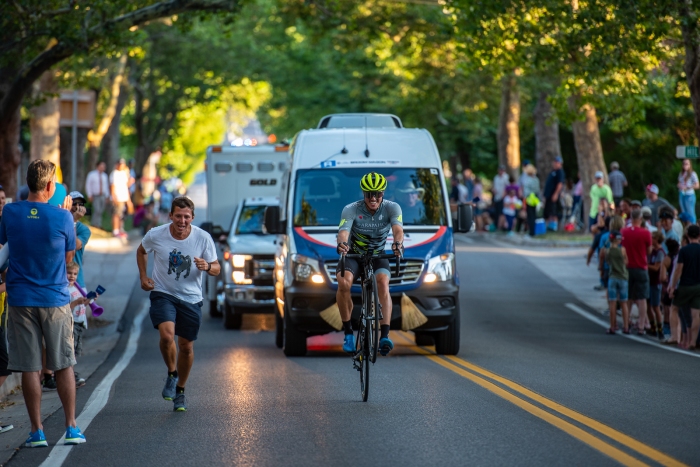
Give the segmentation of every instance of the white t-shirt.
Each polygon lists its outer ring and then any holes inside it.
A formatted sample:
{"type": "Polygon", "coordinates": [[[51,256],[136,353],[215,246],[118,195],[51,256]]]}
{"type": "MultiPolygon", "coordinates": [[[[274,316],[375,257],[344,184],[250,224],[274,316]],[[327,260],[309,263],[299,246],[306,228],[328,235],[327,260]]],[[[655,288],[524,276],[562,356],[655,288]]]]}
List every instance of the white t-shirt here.
{"type": "Polygon", "coordinates": [[[194,258],[201,258],[210,263],[217,260],[216,249],[212,238],[209,234],[198,227],[191,225],[191,232],[185,240],[175,240],[170,233],[170,224],[165,224],[152,229],[146,234],[141,243],[147,253],[154,253],[153,279],[155,283],[154,290],[168,294],[189,303],[197,303],[203,300],[202,293],[202,278],[205,272],[197,269],[194,258]]]}
{"type": "MultiPolygon", "coordinates": [[[[74,323],[83,323],[85,328],[87,328],[86,309],[86,305],[82,304],[77,306],[72,309],[74,323]]],[[[70,297],[70,301],[73,302],[73,301],[83,297],[79,290],[73,285],[69,287],[70,297]]]]}
{"type": "Polygon", "coordinates": [[[115,202],[125,202],[129,201],[130,197],[129,189],[128,185],[129,179],[129,172],[121,170],[115,170],[111,172],[109,179],[110,184],[114,187],[114,192],[115,196],[113,200],[115,202]]]}
{"type": "Polygon", "coordinates": [[[509,183],[509,177],[506,173],[502,173],[504,174],[494,176],[493,183],[494,200],[498,201],[502,200],[505,196],[506,187],[509,183]]]}

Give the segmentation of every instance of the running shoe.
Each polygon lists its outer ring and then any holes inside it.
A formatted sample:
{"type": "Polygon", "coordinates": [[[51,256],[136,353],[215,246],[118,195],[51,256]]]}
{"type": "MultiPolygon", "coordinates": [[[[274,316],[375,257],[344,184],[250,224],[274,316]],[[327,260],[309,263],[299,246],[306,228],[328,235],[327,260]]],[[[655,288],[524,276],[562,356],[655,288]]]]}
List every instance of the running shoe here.
{"type": "Polygon", "coordinates": [[[35,432],[30,432],[29,436],[25,442],[25,447],[33,448],[36,447],[49,447],[45,437],[44,433],[40,428],[35,432]]]}
{"type": "Polygon", "coordinates": [[[53,391],[57,389],[57,386],[55,378],[54,379],[53,377],[48,379],[44,379],[42,390],[42,392],[46,392],[53,391]]]}
{"type": "Polygon", "coordinates": [[[3,425],[5,426],[0,425],[0,433],[3,433],[11,430],[14,428],[13,425],[9,424],[11,425],[3,425]]]}
{"type": "Polygon", "coordinates": [[[187,411],[187,406],[186,397],[184,393],[179,393],[174,399],[174,411],[182,412],[187,411]]]}
{"type": "Polygon", "coordinates": [[[383,338],[381,338],[379,342],[379,349],[380,353],[382,356],[386,356],[392,349],[393,351],[394,346],[393,342],[387,337],[383,338]]]}
{"type": "Polygon", "coordinates": [[[348,353],[352,353],[356,351],[355,336],[352,334],[347,334],[344,338],[343,351],[347,352],[348,353]]]}
{"type": "Polygon", "coordinates": [[[86,384],[86,380],[84,378],[80,377],[78,373],[75,373],[75,382],[76,388],[78,388],[83,386],[86,384]]]}
{"type": "Polygon", "coordinates": [[[165,385],[162,392],[162,396],[164,400],[172,401],[176,395],[176,386],[178,381],[178,377],[173,377],[169,375],[166,380],[165,385]]]}
{"type": "Polygon", "coordinates": [[[81,432],[81,431],[77,426],[73,427],[69,426],[66,430],[65,439],[64,445],[74,445],[81,444],[86,442],[86,438],[81,432]]]}

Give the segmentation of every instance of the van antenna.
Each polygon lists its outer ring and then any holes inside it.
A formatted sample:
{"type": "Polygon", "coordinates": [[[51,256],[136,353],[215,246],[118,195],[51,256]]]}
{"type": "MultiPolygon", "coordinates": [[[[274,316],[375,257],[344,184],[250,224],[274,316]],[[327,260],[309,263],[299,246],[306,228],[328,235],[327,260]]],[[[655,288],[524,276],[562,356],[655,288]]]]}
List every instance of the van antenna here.
{"type": "Polygon", "coordinates": [[[367,158],[370,156],[370,152],[368,148],[368,144],[367,125],[367,118],[365,115],[365,130],[366,148],[364,154],[367,158]]]}
{"type": "Polygon", "coordinates": [[[343,148],[341,151],[342,154],[347,154],[348,152],[347,148],[346,147],[345,131],[345,127],[343,127],[343,148]]]}

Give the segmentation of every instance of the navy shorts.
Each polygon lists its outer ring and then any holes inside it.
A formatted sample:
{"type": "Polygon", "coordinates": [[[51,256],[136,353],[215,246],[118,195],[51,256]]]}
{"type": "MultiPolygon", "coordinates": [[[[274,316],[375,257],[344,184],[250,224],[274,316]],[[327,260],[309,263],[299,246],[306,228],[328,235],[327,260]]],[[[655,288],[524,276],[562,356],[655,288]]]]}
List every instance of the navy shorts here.
{"type": "Polygon", "coordinates": [[[155,291],[150,292],[151,305],[150,310],[150,317],[156,330],[162,322],[175,322],[175,335],[190,341],[196,341],[201,324],[202,316],[201,309],[203,302],[193,304],[186,302],[166,293],[155,291]]]}

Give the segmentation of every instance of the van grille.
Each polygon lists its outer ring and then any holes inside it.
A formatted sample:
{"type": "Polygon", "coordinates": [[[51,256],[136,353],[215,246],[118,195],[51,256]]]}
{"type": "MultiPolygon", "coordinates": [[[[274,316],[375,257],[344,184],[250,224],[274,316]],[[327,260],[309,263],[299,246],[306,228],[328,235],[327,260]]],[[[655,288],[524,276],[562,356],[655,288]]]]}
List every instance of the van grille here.
{"type": "MultiPolygon", "coordinates": [[[[394,260],[390,260],[390,268],[392,276],[390,279],[390,285],[404,285],[416,283],[420,277],[424,267],[424,262],[417,260],[401,260],[400,267],[400,276],[396,278],[394,274],[395,266],[394,260]]],[[[336,271],[338,261],[329,261],[323,264],[332,284],[337,284],[336,271]]]]}

